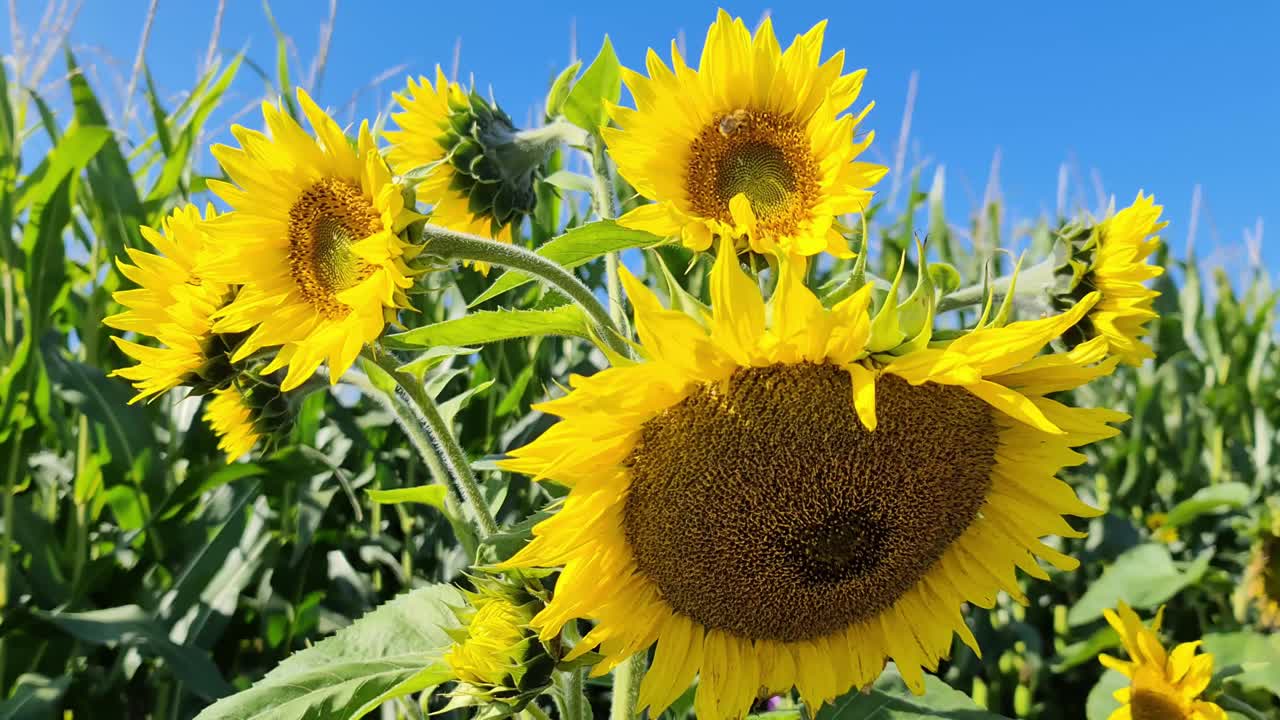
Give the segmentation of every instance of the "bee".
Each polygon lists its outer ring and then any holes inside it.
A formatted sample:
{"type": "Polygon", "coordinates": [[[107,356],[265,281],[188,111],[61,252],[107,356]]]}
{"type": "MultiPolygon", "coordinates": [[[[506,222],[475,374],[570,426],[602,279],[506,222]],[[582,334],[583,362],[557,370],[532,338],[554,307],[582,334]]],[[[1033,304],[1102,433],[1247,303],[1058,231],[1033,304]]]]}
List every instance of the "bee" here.
{"type": "Polygon", "coordinates": [[[726,137],[730,136],[744,125],[746,124],[749,118],[747,109],[738,109],[726,115],[720,120],[718,128],[721,134],[726,137]]]}

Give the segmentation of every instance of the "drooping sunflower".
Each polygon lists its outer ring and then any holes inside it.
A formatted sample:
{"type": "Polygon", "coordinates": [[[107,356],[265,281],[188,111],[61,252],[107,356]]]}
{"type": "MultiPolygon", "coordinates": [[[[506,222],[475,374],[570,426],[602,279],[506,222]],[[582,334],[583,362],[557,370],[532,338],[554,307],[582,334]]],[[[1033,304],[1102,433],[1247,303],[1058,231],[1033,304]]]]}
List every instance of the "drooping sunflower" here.
{"type": "MultiPolygon", "coordinates": [[[[104,318],[103,323],[112,328],[153,337],[161,344],[157,347],[144,345],[115,336],[111,339],[127,355],[137,361],[136,365],[115,370],[111,374],[131,380],[139,392],[130,402],[153,398],[179,385],[195,385],[222,374],[222,355],[212,329],[214,313],[228,301],[233,289],[224,283],[212,281],[197,271],[196,267],[206,247],[205,220],[194,205],[179,208],[162,221],[159,231],[144,225],[141,234],[160,255],[126,247],[131,263],[118,259],[117,265],[121,272],[140,287],[116,292],[113,298],[126,307],[126,311],[104,318]]],[[[208,208],[207,219],[213,218],[213,209],[208,208]]]]}
{"type": "Polygon", "coordinates": [[[1158,611],[1151,628],[1147,628],[1131,608],[1122,601],[1116,611],[1104,610],[1106,621],[1118,632],[1130,660],[1126,662],[1106,654],[1099,655],[1099,661],[1105,666],[1130,677],[1130,685],[1115,692],[1114,697],[1123,704],[1109,716],[1109,720],[1226,720],[1227,714],[1217,704],[1198,699],[1211,682],[1213,671],[1213,656],[1209,654],[1196,654],[1200,641],[1179,644],[1167,653],[1158,636],[1164,607],[1158,611]]]}
{"type": "Polygon", "coordinates": [[[507,563],[511,567],[563,567],[550,604],[531,622],[546,641],[573,618],[589,618],[597,624],[568,657],[599,647],[598,675],[656,643],[656,655],[642,685],[640,702],[656,717],[699,675],[696,711],[703,718],[740,717],[758,696],[797,688],[812,711],[846,690],[873,681],[891,657],[912,689],[923,692],[923,668],[933,669],[949,652],[953,632],[978,649],[960,613],[963,602],[992,607],[1001,591],[1025,602],[1014,569],[1047,579],[1037,559],[1070,571],[1078,562],[1040,541],[1046,535],[1080,536],[1062,516],[1097,516],[1056,474],[1084,457],[1070,449],[1117,433],[1107,424],[1127,417],[1111,410],[1071,408],[1045,396],[1113,371],[1104,341],[1087,342],[1068,353],[1037,356],[1045,345],[1079,320],[1098,300],[1091,294],[1065,315],[975,331],[941,349],[924,349],[899,356],[873,355],[868,286],[828,310],[803,284],[802,263],[784,262],[778,288],[768,306],[725,242],[712,270],[710,328],[684,313],[668,310],[634,276],[623,275],[646,360],[571,379],[570,394],[538,407],[563,419],[534,442],[511,452],[503,467],[570,487],[563,509],[535,527],[532,540],[507,563]]]}
{"type": "Polygon", "coordinates": [[[1148,323],[1158,317],[1152,305],[1160,293],[1147,287],[1146,283],[1163,274],[1163,268],[1147,262],[1160,246],[1160,238],[1153,235],[1168,224],[1159,220],[1163,207],[1154,204],[1153,197],[1139,193],[1134,203],[1092,228],[1084,240],[1083,251],[1090,259],[1076,289],[1077,294],[1098,290],[1101,298],[1084,321],[1087,337],[1106,337],[1112,352],[1125,363],[1136,366],[1155,354],[1142,340],[1148,330],[1148,323]]]}
{"type": "Polygon", "coordinates": [[[459,707],[479,703],[489,705],[483,717],[502,717],[518,712],[549,685],[555,663],[528,625],[541,604],[521,588],[492,579],[475,579],[476,591],[465,593],[469,604],[454,611],[463,625],[450,633],[456,641],[442,658],[460,684],[450,693],[454,698],[449,707],[459,707]]]}
{"type": "Polygon", "coordinates": [[[671,69],[651,48],[646,61],[649,77],[624,69],[624,79],[635,100],[636,108],[610,107],[610,114],[619,127],[602,131],[620,174],[654,204],[641,206],[619,218],[620,224],[667,236],[679,235],[687,248],[708,250],[714,236],[746,240],[751,250],[811,256],[826,251],[838,256],[849,256],[847,242],[833,224],[835,216],[866,211],[873,193],[866,189],[885,175],[886,167],[854,160],[872,142],[873,132],[855,142],[854,133],[871,104],[856,115],[844,114],[860,94],[865,70],[843,75],[843,50],[822,63],[823,21],[782,50],[767,17],[753,36],[742,22],[722,10],[708,32],[698,69],[689,69],[673,44],[671,69]]]}
{"type": "Polygon", "coordinates": [[[203,418],[218,437],[218,446],[227,456],[227,462],[230,463],[249,452],[264,435],[259,431],[255,417],[255,411],[244,394],[234,384],[214,392],[214,397],[206,403],[203,418]]]}
{"type": "Polygon", "coordinates": [[[278,107],[264,103],[262,108],[269,135],[239,126],[231,128],[241,147],[217,145],[211,150],[232,182],[210,181],[210,188],[235,210],[209,223],[208,232],[217,249],[199,267],[205,277],[243,286],[234,301],[217,313],[215,331],[249,333],[232,359],[238,361],[267,346],[283,346],[263,373],[289,366],[282,389],[296,388],[325,361],[333,383],[350,367],[362,347],[379,336],[388,322],[395,322],[397,310],[408,305],[405,289],[413,285],[406,262],[419,248],[405,242],[399,234],[419,216],[407,206],[365,123],[361,125],[355,147],[331,118],[300,88],[297,99],[313,130],[314,137],[278,107]]]}
{"type": "MultiPolygon", "coordinates": [[[[429,166],[428,175],[415,187],[419,202],[431,207],[430,220],[437,225],[510,244],[521,219],[534,208],[536,198],[532,177],[546,153],[541,151],[527,152],[509,116],[475,93],[467,93],[457,82],[450,82],[438,66],[434,85],[427,77],[410,78],[405,92],[393,95],[402,111],[391,115],[399,129],[383,133],[391,145],[386,156],[395,172],[402,175],[429,166]]],[[[473,263],[478,270],[487,273],[487,263],[473,263]]]]}

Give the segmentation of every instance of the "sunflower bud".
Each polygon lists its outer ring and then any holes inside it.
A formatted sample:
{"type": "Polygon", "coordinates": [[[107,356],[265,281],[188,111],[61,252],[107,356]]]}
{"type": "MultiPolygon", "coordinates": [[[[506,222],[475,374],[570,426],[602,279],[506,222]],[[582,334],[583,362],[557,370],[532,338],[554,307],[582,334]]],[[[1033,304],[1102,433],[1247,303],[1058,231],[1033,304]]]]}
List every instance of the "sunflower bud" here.
{"type": "Polygon", "coordinates": [[[521,588],[496,580],[476,580],[477,591],[464,593],[469,604],[454,610],[462,625],[454,634],[455,642],[443,658],[458,681],[450,707],[486,704],[489,708],[479,715],[486,718],[502,718],[519,712],[526,704],[549,686],[555,661],[530,628],[529,623],[540,607],[540,602],[521,588]]]}
{"type": "Polygon", "coordinates": [[[1071,223],[1059,228],[1060,250],[1048,292],[1054,310],[1064,313],[1090,292],[1100,291],[1101,297],[1089,314],[1064,337],[1071,346],[1096,337],[1106,337],[1112,354],[1128,364],[1137,365],[1155,354],[1141,339],[1147,332],[1147,323],[1158,317],[1152,305],[1159,293],[1145,287],[1145,283],[1163,273],[1163,268],[1146,262],[1160,246],[1160,239],[1152,236],[1167,224],[1158,221],[1162,210],[1151,197],[1140,194],[1133,204],[1097,224],[1071,223]]]}

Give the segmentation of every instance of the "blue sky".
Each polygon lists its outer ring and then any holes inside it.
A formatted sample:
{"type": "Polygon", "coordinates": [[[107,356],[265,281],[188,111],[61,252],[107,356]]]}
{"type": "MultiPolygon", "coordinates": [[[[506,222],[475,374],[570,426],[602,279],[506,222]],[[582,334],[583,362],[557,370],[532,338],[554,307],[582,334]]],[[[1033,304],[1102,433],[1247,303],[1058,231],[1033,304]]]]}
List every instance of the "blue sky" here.
{"type": "MultiPolygon", "coordinates": [[[[1179,251],[1186,243],[1193,187],[1203,185],[1203,205],[1196,239],[1198,251],[1237,269],[1248,262],[1243,233],[1260,219],[1273,225],[1263,249],[1264,264],[1280,270],[1280,142],[1280,86],[1272,75],[1279,67],[1280,4],[1153,3],[830,3],[793,1],[771,7],[776,28],[784,40],[828,17],[827,47],[847,49],[846,67],[868,67],[864,98],[877,102],[865,126],[878,132],[871,158],[893,165],[911,73],[919,73],[906,165],[947,165],[950,217],[958,222],[983,194],[995,154],[999,151],[999,186],[1012,218],[1027,218],[1056,209],[1060,166],[1068,163],[1071,206],[1098,207],[1098,183],[1125,204],[1142,188],[1166,205],[1167,239],[1179,251]]],[[[358,3],[344,0],[339,6],[326,69],[316,95],[343,119],[378,112],[408,73],[429,73],[437,62],[449,72],[460,40],[459,75],[489,89],[520,124],[539,106],[550,78],[569,61],[574,45],[589,61],[608,32],[624,64],[640,67],[647,47],[665,48],[681,32],[694,58],[717,5],[659,0],[638,3],[414,2],[358,3]]],[[[87,0],[70,37],[84,65],[94,65],[102,92],[117,99],[126,83],[148,4],[145,0],[87,0]]],[[[161,0],[146,55],[163,93],[175,96],[192,83],[206,52],[217,2],[161,0]]],[[[218,45],[225,55],[247,46],[250,58],[268,69],[275,63],[272,31],[258,2],[229,0],[218,45]]],[[[296,48],[295,74],[305,76],[317,49],[329,4],[320,0],[277,0],[271,8],[296,48]]],[[[244,70],[225,113],[247,108],[263,87],[254,74],[244,70]]],[[[771,6],[756,2],[729,2],[724,6],[753,25],[771,6]]],[[[44,3],[20,2],[19,17],[28,38],[39,19],[44,3]]],[[[261,121],[250,111],[240,121],[255,126],[261,121]]],[[[3,49],[12,51],[6,17],[3,49]]]]}

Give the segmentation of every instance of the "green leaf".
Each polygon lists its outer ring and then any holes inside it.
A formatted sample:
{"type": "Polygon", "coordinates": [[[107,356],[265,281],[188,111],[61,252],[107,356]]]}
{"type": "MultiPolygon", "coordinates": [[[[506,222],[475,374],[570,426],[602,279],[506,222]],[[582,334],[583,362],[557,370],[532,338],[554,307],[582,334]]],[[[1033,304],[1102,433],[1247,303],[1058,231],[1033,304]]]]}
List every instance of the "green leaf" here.
{"type": "Polygon", "coordinates": [[[28,332],[34,338],[39,339],[69,290],[66,281],[66,270],[63,231],[71,220],[70,189],[73,177],[65,177],[42,205],[38,204],[31,210],[31,217],[23,230],[23,249],[26,254],[25,280],[30,313],[28,332]]]}
{"type": "Polygon", "coordinates": [[[1265,635],[1260,633],[1245,631],[1222,633],[1211,633],[1203,636],[1203,651],[1214,655],[1214,667],[1226,667],[1232,665],[1241,665],[1244,672],[1231,677],[1229,681],[1248,689],[1262,689],[1280,698],[1280,634],[1265,635]]]}
{"type": "Polygon", "coordinates": [[[419,503],[431,506],[443,511],[448,489],[445,485],[438,484],[385,490],[371,489],[366,491],[372,501],[383,504],[419,503]]]}
{"type": "Polygon", "coordinates": [[[129,403],[132,393],[127,385],[107,378],[101,370],[66,357],[61,349],[46,344],[44,356],[50,379],[58,388],[63,397],[91,419],[105,427],[106,442],[114,461],[126,466],[155,445],[152,425],[143,406],[129,403]]]}
{"type": "Polygon", "coordinates": [[[98,152],[112,133],[108,128],[101,126],[77,126],[63,134],[56,145],[29,176],[18,190],[13,212],[20,212],[32,205],[43,205],[68,175],[78,174],[98,152]]]}
{"type": "Polygon", "coordinates": [[[1120,637],[1109,625],[1105,625],[1091,634],[1089,638],[1064,647],[1059,655],[1058,662],[1052,666],[1053,672],[1059,673],[1092,660],[1102,651],[1120,645],[1120,637]]]}
{"type": "Polygon", "coordinates": [[[546,118],[551,119],[560,114],[571,89],[573,81],[581,67],[582,61],[577,60],[558,75],[552,84],[546,98],[544,111],[546,118]]]}
{"type": "Polygon", "coordinates": [[[34,614],[52,623],[71,635],[90,644],[112,646],[136,646],[162,658],[177,678],[205,700],[212,700],[228,695],[232,690],[206,652],[195,647],[178,645],[170,641],[162,627],[137,605],[126,605],[106,609],[74,613],[51,613],[33,609],[34,614]]]}
{"type": "Polygon", "coordinates": [[[951,687],[941,680],[930,675],[925,675],[925,694],[920,696],[911,695],[895,668],[891,664],[876,682],[870,693],[865,694],[856,688],[819,709],[814,720],[912,720],[920,718],[950,718],[954,720],[1001,720],[1003,716],[986,711],[977,705],[965,694],[951,687]]]}
{"type": "MultiPolygon", "coordinates": [[[[625,228],[610,220],[602,220],[577,227],[549,241],[536,250],[536,254],[556,262],[567,268],[573,268],[609,253],[632,248],[648,247],[662,242],[663,238],[644,231],[625,228]]],[[[515,271],[507,271],[491,287],[469,304],[473,307],[533,280],[529,275],[515,271]]]]}
{"type": "Polygon", "coordinates": [[[37,674],[23,674],[18,677],[14,688],[9,698],[0,704],[0,720],[53,720],[57,717],[58,701],[71,682],[71,676],[62,676],[52,680],[37,674]]]}
{"type": "Polygon", "coordinates": [[[1198,581],[1207,567],[1210,554],[1201,555],[1186,571],[1180,571],[1175,565],[1167,548],[1161,544],[1147,543],[1130,549],[1119,556],[1088,589],[1068,613],[1068,623],[1074,626],[1089,622],[1101,617],[1104,609],[1114,608],[1121,599],[1136,609],[1152,608],[1172,597],[1185,587],[1198,581]]]}
{"type": "Polygon", "coordinates": [[[606,34],[601,50],[578,82],[573,86],[564,102],[563,113],[569,121],[589,132],[596,133],[608,120],[605,103],[617,103],[621,96],[621,66],[609,39],[606,34]]]}
{"type": "Polygon", "coordinates": [[[292,655],[251,688],[222,700],[200,713],[196,720],[300,720],[304,718],[359,718],[389,699],[416,692],[449,679],[450,674],[439,658],[452,641],[446,631],[459,626],[450,606],[461,606],[464,600],[457,589],[448,585],[433,585],[413,590],[379,607],[327,639],[292,655]]]}
{"type": "Polygon", "coordinates": [[[1120,707],[1120,703],[1114,699],[1113,693],[1118,690],[1129,685],[1129,679],[1118,672],[1110,670],[1106,670],[1090,692],[1087,699],[1086,710],[1087,720],[1107,720],[1115,710],[1120,707]]]}
{"type": "Polygon", "coordinates": [[[1203,487],[1190,498],[1177,504],[1168,514],[1164,522],[1165,525],[1176,527],[1187,523],[1201,515],[1219,509],[1233,509],[1241,507],[1248,503],[1252,493],[1249,486],[1238,482],[1230,482],[1203,487]]]}
{"type": "Polygon", "coordinates": [[[514,338],[548,335],[572,336],[590,339],[589,323],[582,310],[575,305],[565,305],[549,310],[486,311],[470,314],[460,318],[418,328],[402,333],[385,337],[384,344],[391,349],[420,349],[443,345],[455,346],[487,343],[514,338]]]}

